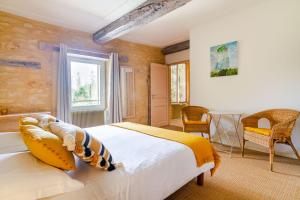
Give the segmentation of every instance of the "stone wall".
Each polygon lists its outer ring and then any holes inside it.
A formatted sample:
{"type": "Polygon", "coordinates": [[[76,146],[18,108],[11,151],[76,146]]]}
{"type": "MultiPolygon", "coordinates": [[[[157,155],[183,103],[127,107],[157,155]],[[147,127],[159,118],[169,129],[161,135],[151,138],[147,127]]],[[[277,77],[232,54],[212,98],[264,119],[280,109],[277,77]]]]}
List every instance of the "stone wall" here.
{"type": "Polygon", "coordinates": [[[114,40],[104,45],[100,45],[93,42],[89,33],[81,32],[43,23],[20,17],[0,11],[0,59],[14,59],[40,62],[42,66],[41,69],[34,69],[18,67],[0,66],[0,107],[7,107],[10,113],[39,112],[44,111],[50,111],[55,114],[56,108],[56,88],[58,57],[58,53],[56,52],[41,50],[38,47],[38,42],[42,41],[56,44],[63,43],[75,48],[92,49],[98,50],[102,52],[116,52],[122,55],[126,55],[129,59],[129,63],[121,63],[121,65],[132,66],[135,70],[136,116],[132,121],[146,124],[148,121],[148,85],[149,67],[151,62],[160,63],[164,63],[165,59],[159,48],[152,47],[120,40],[114,40]]]}

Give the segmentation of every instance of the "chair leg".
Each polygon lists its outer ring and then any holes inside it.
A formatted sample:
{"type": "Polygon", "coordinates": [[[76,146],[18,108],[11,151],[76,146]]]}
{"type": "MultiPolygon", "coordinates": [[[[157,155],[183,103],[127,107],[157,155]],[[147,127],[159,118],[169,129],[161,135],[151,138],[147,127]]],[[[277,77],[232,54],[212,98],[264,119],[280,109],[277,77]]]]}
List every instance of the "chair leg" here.
{"type": "Polygon", "coordinates": [[[296,155],[299,160],[300,160],[300,157],[295,147],[292,142],[291,138],[288,138],[287,140],[288,144],[289,144],[296,155]]]}
{"type": "Polygon", "coordinates": [[[274,143],[272,140],[270,144],[269,150],[270,156],[269,154],[270,158],[270,170],[273,171],[273,166],[274,152],[274,143]]]}
{"type": "Polygon", "coordinates": [[[245,143],[246,141],[243,137],[242,150],[242,157],[244,157],[244,153],[245,143]]]}

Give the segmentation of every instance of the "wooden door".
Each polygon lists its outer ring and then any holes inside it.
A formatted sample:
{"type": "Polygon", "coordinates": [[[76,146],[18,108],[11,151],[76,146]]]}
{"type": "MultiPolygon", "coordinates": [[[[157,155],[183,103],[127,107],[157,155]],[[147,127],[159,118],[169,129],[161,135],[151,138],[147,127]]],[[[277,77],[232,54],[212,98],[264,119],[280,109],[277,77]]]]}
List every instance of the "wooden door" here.
{"type": "Polygon", "coordinates": [[[150,67],[150,102],[151,106],[150,107],[151,112],[150,110],[151,118],[150,116],[151,124],[152,126],[156,126],[158,127],[168,125],[168,120],[169,122],[168,115],[168,67],[165,65],[158,64],[154,63],[152,63],[150,67]]]}

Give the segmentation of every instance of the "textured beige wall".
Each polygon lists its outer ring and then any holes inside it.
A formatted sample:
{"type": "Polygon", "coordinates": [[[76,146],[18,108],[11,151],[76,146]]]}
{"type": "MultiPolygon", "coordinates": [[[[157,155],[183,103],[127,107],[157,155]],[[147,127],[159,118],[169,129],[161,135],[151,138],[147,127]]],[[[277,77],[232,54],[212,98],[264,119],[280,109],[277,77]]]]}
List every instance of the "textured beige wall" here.
{"type": "Polygon", "coordinates": [[[130,58],[128,63],[121,63],[121,65],[131,66],[135,68],[136,116],[132,121],[143,123],[148,123],[148,86],[147,81],[149,74],[149,66],[151,62],[164,63],[164,57],[158,48],[132,43],[120,40],[115,40],[104,45],[100,45],[93,42],[90,34],[83,32],[72,30],[35,21],[13,15],[0,11],[0,59],[20,59],[20,60],[41,62],[43,68],[39,69],[33,69],[17,67],[0,66],[0,107],[7,107],[10,113],[29,112],[50,111],[55,112],[56,108],[56,83],[58,59],[58,53],[49,51],[38,50],[38,42],[43,41],[57,44],[62,43],[66,44],[72,47],[93,49],[105,52],[117,52],[122,55],[126,55],[130,58]]]}

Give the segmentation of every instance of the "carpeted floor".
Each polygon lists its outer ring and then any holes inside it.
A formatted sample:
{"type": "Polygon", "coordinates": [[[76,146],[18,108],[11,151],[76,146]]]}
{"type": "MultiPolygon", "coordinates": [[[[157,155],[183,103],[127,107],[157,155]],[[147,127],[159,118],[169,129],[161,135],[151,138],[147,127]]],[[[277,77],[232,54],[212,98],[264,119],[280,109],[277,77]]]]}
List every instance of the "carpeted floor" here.
{"type": "MultiPolygon", "coordinates": [[[[219,152],[222,158],[222,162],[220,168],[212,178],[209,173],[205,174],[204,186],[198,186],[194,180],[189,183],[168,198],[167,200],[239,200],[267,200],[271,199],[282,200],[300,200],[300,161],[276,156],[274,166],[274,172],[269,172],[269,162],[267,154],[246,150],[244,159],[241,157],[240,152],[236,149],[231,159],[228,154],[219,152]]],[[[216,149],[223,149],[225,148],[215,143],[216,149]]],[[[169,127],[167,128],[175,130],[174,129],[169,127]]]]}

